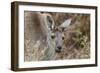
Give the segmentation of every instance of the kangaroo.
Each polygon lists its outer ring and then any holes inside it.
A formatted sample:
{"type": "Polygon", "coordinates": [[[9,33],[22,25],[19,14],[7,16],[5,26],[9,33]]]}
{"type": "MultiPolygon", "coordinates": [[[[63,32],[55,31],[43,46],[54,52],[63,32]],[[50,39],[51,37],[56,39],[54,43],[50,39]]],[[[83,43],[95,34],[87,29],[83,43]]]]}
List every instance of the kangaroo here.
{"type": "MultiPolygon", "coordinates": [[[[26,12],[25,23],[25,39],[29,39],[33,42],[34,40],[35,46],[37,41],[38,41],[38,42],[37,46],[39,44],[43,44],[44,40],[46,42],[44,43],[46,46],[46,47],[43,53],[44,55],[45,56],[40,56],[38,59],[34,58],[34,60],[55,60],[56,58],[56,53],[61,53],[59,52],[63,51],[64,47],[64,36],[65,38],[64,32],[70,24],[71,23],[71,19],[69,19],[65,20],[62,24],[56,27],[55,24],[55,22],[51,14],[47,13],[39,12],[26,12]]],[[[36,52],[42,51],[40,46],[38,46],[32,49],[38,49],[40,50],[36,52]]],[[[28,49],[26,45],[26,49],[25,47],[26,51],[28,49]]],[[[32,56],[30,55],[26,57],[32,56]]],[[[41,53],[36,54],[38,55],[41,53]]],[[[35,52],[34,50],[33,53],[35,52]]]]}

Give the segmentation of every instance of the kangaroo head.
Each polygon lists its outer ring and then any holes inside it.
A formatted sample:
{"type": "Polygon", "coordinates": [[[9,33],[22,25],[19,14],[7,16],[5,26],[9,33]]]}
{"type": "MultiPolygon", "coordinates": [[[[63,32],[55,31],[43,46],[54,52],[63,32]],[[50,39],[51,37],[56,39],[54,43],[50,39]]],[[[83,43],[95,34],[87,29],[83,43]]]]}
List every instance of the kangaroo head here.
{"type": "MultiPolygon", "coordinates": [[[[59,26],[55,26],[54,20],[53,17],[49,14],[48,13],[43,13],[44,19],[43,21],[45,22],[45,26],[47,27],[45,28],[47,32],[46,33],[47,34],[47,38],[49,38],[50,40],[53,40],[55,42],[55,51],[58,52],[58,53],[61,52],[64,49],[64,39],[65,39],[65,34],[64,34],[65,31],[70,24],[71,22],[71,19],[68,19],[63,22],[62,24],[60,24],[59,26]],[[47,29],[46,28],[47,28],[47,29]]],[[[48,42],[50,42],[49,40],[48,42]]]]}
{"type": "Polygon", "coordinates": [[[54,27],[54,31],[52,35],[51,34],[51,38],[55,40],[56,46],[55,51],[59,53],[59,52],[63,51],[63,50],[65,47],[64,41],[65,39],[65,31],[70,24],[71,23],[71,19],[68,19],[66,20],[60,25],[55,28],[54,27]]]}

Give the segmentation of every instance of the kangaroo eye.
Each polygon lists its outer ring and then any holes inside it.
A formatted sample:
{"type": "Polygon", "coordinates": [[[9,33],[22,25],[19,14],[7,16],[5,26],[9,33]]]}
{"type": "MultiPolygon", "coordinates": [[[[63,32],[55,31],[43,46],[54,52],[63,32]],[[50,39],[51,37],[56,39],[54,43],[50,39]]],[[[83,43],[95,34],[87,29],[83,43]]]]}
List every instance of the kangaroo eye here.
{"type": "Polygon", "coordinates": [[[56,37],[53,35],[50,37],[53,39],[56,37]]]}
{"type": "Polygon", "coordinates": [[[55,38],[55,34],[53,32],[51,35],[52,40],[53,39],[55,38]]]}
{"type": "Polygon", "coordinates": [[[64,37],[62,37],[62,40],[64,40],[64,37]]]}

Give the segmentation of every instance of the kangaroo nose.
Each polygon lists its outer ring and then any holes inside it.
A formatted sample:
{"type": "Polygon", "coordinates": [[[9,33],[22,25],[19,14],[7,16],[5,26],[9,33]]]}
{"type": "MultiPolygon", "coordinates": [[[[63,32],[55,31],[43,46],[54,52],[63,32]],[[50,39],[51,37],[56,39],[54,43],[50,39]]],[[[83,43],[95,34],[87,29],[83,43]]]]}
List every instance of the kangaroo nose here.
{"type": "Polygon", "coordinates": [[[56,50],[57,53],[60,53],[62,48],[61,46],[58,46],[56,50]]]}
{"type": "Polygon", "coordinates": [[[56,47],[60,50],[63,48],[60,46],[56,47]]]}

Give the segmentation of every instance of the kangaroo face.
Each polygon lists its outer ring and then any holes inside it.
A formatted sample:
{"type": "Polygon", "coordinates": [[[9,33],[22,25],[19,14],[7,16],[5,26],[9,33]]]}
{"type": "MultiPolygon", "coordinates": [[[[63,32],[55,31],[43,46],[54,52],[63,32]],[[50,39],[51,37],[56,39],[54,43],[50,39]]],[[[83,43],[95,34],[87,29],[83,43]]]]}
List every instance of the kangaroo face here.
{"type": "Polygon", "coordinates": [[[64,47],[64,37],[65,39],[64,33],[60,31],[58,31],[54,32],[51,36],[51,39],[55,41],[56,47],[55,46],[55,51],[59,53],[59,52],[63,51],[64,47]]]}

